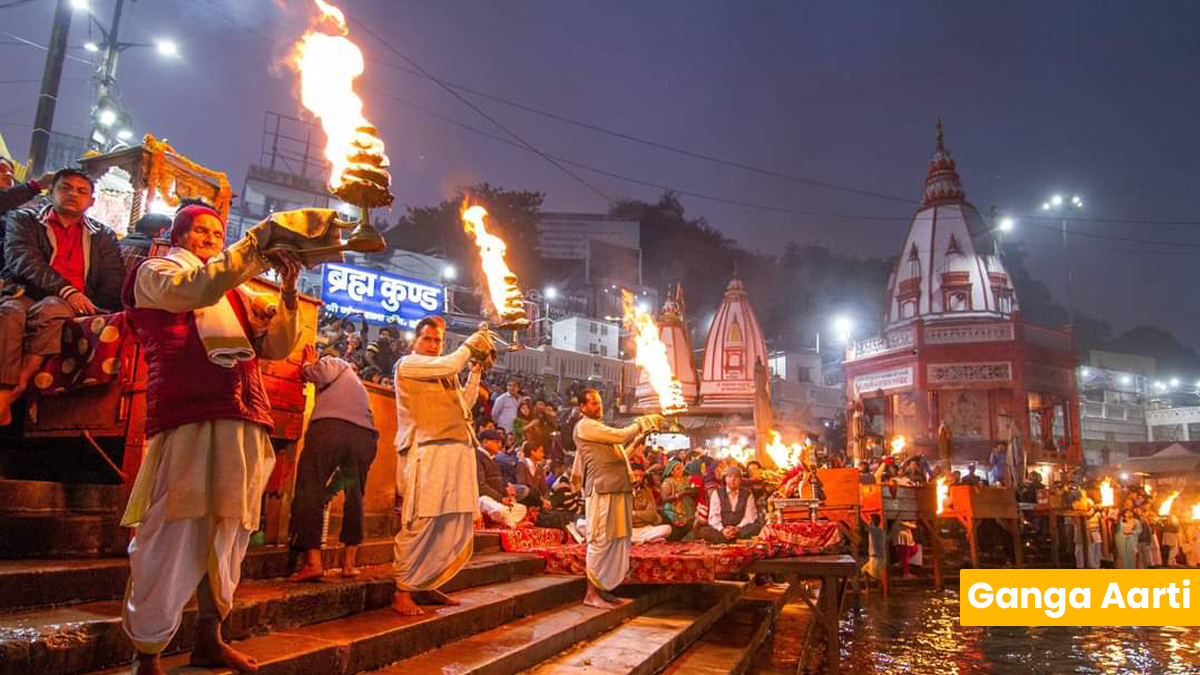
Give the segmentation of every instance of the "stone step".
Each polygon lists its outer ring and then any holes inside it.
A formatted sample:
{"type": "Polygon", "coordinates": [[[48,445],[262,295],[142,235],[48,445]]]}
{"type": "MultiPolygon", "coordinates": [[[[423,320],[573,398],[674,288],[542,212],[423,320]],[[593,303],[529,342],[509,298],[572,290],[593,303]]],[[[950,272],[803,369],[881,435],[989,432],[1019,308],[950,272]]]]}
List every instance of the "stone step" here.
{"type": "MultiPolygon", "coordinates": [[[[457,606],[439,607],[420,617],[402,617],[387,609],[380,609],[290,630],[279,631],[237,642],[234,646],[257,659],[261,675],[348,675],[377,669],[471,635],[505,625],[524,617],[568,604],[581,603],[587,582],[581,577],[539,575],[509,582],[460,591],[451,595],[462,604],[457,606]]],[[[164,658],[164,665],[171,675],[232,675],[232,671],[221,669],[198,670],[186,668],[187,653],[164,658]]],[[[130,667],[124,666],[97,672],[92,675],[129,675],[130,667]]]]}
{"type": "Polygon", "coordinates": [[[65,483],[44,481],[0,479],[0,514],[6,516],[16,514],[63,514],[72,513],[76,515],[95,514],[106,514],[118,516],[124,500],[120,485],[81,483],[65,483]]]}
{"type": "Polygon", "coordinates": [[[3,548],[3,558],[91,557],[119,555],[124,552],[128,542],[127,530],[119,525],[119,517],[115,515],[81,515],[57,513],[34,514],[28,513],[2,515],[6,540],[13,543],[3,548]]]}
{"type": "Polygon", "coordinates": [[[662,671],[662,675],[742,675],[752,666],[757,652],[772,630],[775,609],[771,603],[747,598],[739,602],[731,611],[721,618],[697,641],[662,671]]]}
{"type": "Polygon", "coordinates": [[[581,641],[591,639],[614,628],[621,623],[685,592],[684,586],[657,586],[633,591],[630,600],[614,610],[603,610],[576,603],[526,617],[492,630],[473,635],[375,671],[370,675],[409,675],[429,673],[453,673],[457,675],[508,675],[533,667],[581,641]]]}
{"type": "Polygon", "coordinates": [[[699,638],[739,600],[745,591],[745,584],[723,582],[702,586],[678,599],[654,608],[580,647],[546,661],[527,671],[528,675],[650,675],[661,670],[699,638]]]}
{"type": "MultiPolygon", "coordinates": [[[[22,608],[45,607],[121,597],[129,574],[127,557],[121,556],[89,559],[22,559],[0,560],[0,612],[22,608]]],[[[282,545],[250,547],[242,566],[243,580],[282,577],[292,573],[297,553],[282,545]]],[[[391,563],[393,556],[393,540],[389,538],[367,539],[360,547],[356,558],[361,567],[391,563]]],[[[497,553],[501,551],[499,535],[492,533],[476,533],[475,554],[497,553]]],[[[339,564],[342,547],[336,541],[322,548],[323,565],[329,570],[339,564]]]]}
{"type": "MultiPolygon", "coordinates": [[[[56,608],[11,613],[0,617],[0,675],[23,673],[61,675],[111,666],[128,660],[133,648],[120,623],[121,600],[114,599],[56,608]]],[[[283,631],[389,606],[394,589],[390,564],[366,568],[360,578],[346,579],[330,574],[319,583],[291,584],[282,579],[245,581],[240,585],[225,629],[230,639],[241,639],[271,631],[283,631]]],[[[445,587],[450,592],[521,579],[540,572],[544,563],[537,555],[500,553],[475,556],[445,587]]],[[[186,609],[180,631],[166,652],[191,650],[197,615],[193,604],[186,609]]]]}

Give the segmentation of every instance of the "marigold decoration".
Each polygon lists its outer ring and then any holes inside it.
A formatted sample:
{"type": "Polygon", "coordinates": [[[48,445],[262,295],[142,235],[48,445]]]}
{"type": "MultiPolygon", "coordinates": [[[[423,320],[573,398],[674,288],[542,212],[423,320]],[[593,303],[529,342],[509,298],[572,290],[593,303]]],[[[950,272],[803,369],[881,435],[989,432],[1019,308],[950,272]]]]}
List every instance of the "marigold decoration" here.
{"type": "Polygon", "coordinates": [[[1180,493],[1179,491],[1175,491],[1164,500],[1160,506],[1159,512],[1159,516],[1169,516],[1173,503],[1180,493]]]}
{"type": "Polygon", "coordinates": [[[658,325],[650,314],[635,305],[633,296],[628,290],[622,290],[623,321],[636,344],[635,361],[636,365],[644,370],[651,386],[658,396],[661,412],[665,415],[678,415],[687,411],[687,406],[680,381],[672,371],[666,346],[661,339],[658,325]]]}
{"type": "Polygon", "coordinates": [[[160,141],[147,132],[143,139],[143,147],[149,155],[149,160],[145,169],[147,190],[144,204],[152,204],[156,196],[169,206],[178,207],[180,197],[204,197],[212,200],[214,208],[221,216],[222,220],[227,220],[232,196],[232,189],[225,173],[212,170],[186,158],[165,141],[160,141]],[[216,188],[215,196],[204,194],[200,186],[189,184],[195,180],[191,176],[200,176],[216,188]]]}

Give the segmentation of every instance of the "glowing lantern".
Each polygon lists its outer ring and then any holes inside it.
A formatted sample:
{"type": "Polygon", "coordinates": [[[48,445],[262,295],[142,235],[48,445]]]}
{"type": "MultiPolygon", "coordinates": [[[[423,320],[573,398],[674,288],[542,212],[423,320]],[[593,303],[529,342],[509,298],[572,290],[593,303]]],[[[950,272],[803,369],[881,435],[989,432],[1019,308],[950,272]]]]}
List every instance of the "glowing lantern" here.
{"type": "Polygon", "coordinates": [[[1159,516],[1166,516],[1170,515],[1170,511],[1174,501],[1179,495],[1179,491],[1175,491],[1161,503],[1159,511],[1159,516]]]}
{"type": "Polygon", "coordinates": [[[1115,506],[1115,491],[1110,478],[1106,478],[1100,485],[1101,500],[1100,507],[1111,507],[1115,506]]]}
{"type": "Polygon", "coordinates": [[[946,503],[949,499],[949,493],[950,487],[946,482],[946,477],[942,476],[937,479],[936,485],[937,508],[936,513],[940,515],[944,512],[946,503]]]}
{"type": "Polygon", "coordinates": [[[633,296],[630,292],[622,290],[623,321],[635,341],[636,348],[635,361],[636,365],[644,370],[651,386],[658,396],[661,410],[664,415],[675,415],[688,411],[681,384],[672,371],[666,346],[661,340],[658,326],[652,317],[641,308],[635,305],[633,296]]]}
{"type": "Polygon", "coordinates": [[[507,247],[504,241],[487,230],[484,220],[488,215],[486,209],[478,205],[469,205],[465,200],[461,216],[465,232],[471,235],[480,252],[481,264],[487,287],[489,300],[496,315],[504,325],[509,326],[527,322],[521,293],[516,284],[517,278],[508,266],[505,257],[507,247]]]}

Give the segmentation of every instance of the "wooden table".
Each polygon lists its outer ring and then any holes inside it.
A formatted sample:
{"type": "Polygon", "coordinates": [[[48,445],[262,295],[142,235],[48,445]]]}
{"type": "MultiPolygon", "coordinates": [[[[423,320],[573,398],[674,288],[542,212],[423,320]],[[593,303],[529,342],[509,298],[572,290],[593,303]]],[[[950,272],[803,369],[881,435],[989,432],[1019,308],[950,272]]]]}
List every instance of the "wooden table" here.
{"type": "MultiPolygon", "coordinates": [[[[858,565],[853,557],[846,555],[822,555],[763,559],[752,563],[747,571],[752,573],[780,575],[787,580],[788,587],[784,597],[784,604],[799,596],[812,611],[819,622],[825,627],[827,639],[827,673],[838,674],[840,657],[839,624],[841,609],[841,596],[847,580],[858,573],[858,565]],[[820,580],[821,590],[815,605],[804,591],[802,583],[808,580],[820,580]]],[[[807,640],[801,650],[797,673],[806,665],[807,640]]]]}

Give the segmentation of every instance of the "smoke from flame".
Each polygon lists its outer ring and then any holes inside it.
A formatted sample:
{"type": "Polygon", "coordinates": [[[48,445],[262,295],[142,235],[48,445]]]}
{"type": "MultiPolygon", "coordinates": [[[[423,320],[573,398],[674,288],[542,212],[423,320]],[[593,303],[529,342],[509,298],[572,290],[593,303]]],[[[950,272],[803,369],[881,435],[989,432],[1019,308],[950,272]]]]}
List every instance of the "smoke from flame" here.
{"type": "Polygon", "coordinates": [[[484,219],[488,217],[487,209],[479,205],[471,205],[464,200],[461,216],[464,230],[471,235],[480,252],[482,269],[486,280],[489,299],[500,321],[510,321],[524,317],[525,312],[520,291],[516,284],[517,278],[508,266],[505,257],[507,247],[504,241],[487,230],[484,219]]]}
{"type": "MultiPolygon", "coordinates": [[[[301,104],[319,119],[327,138],[324,154],[332,166],[329,182],[330,187],[335,189],[343,183],[351,157],[356,151],[352,144],[359,128],[372,126],[363,113],[364,104],[353,88],[353,81],[364,72],[364,58],[358,46],[346,37],[348,30],[344,16],[338,8],[321,0],[313,0],[320,11],[320,18],[316,29],[310,28],[296,44],[292,64],[301,77],[301,104]]],[[[374,139],[378,144],[375,149],[382,155],[383,147],[382,142],[374,139]]]]}
{"type": "Polygon", "coordinates": [[[622,290],[623,321],[631,333],[636,345],[635,363],[645,371],[651,386],[658,396],[662,413],[668,415],[680,414],[688,409],[683,395],[681,383],[672,372],[665,344],[662,342],[657,324],[648,313],[635,306],[633,295],[629,291],[622,290]]]}

